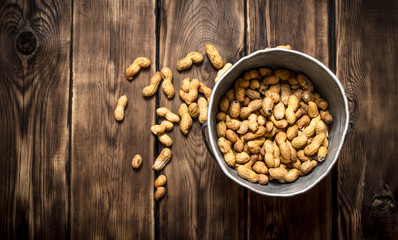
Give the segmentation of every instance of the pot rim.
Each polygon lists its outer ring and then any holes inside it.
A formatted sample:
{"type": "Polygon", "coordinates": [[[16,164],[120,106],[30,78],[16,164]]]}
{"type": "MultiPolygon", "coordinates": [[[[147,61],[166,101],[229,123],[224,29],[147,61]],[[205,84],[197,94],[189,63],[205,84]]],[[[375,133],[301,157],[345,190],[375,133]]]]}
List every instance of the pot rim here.
{"type": "Polygon", "coordinates": [[[334,166],[340,153],[342,147],[344,142],[345,137],[347,136],[349,123],[349,116],[348,103],[346,95],[342,85],[340,81],[332,71],[321,62],[313,57],[298,51],[278,48],[271,48],[273,49],[262,50],[258,50],[248,55],[241,58],[225,73],[221,77],[214,86],[209,103],[208,112],[208,116],[207,123],[209,124],[207,128],[210,143],[211,151],[216,154],[218,147],[216,142],[211,136],[215,135],[212,133],[212,129],[211,125],[214,124],[212,119],[210,119],[212,106],[214,105],[214,97],[215,91],[223,80],[228,76],[230,72],[234,70],[238,65],[247,60],[258,54],[263,54],[271,52],[287,52],[293,54],[295,54],[308,59],[315,63],[325,71],[329,74],[336,83],[343,97],[344,101],[344,107],[346,115],[344,130],[344,134],[338,145],[337,153],[332,161],[323,174],[310,185],[304,188],[299,190],[292,193],[270,193],[258,190],[250,186],[248,183],[239,181],[236,176],[231,175],[227,170],[225,166],[220,162],[225,160],[221,159],[214,154],[217,163],[224,173],[226,175],[235,182],[241,186],[246,188],[254,192],[265,196],[280,197],[289,197],[297,195],[305,192],[311,189],[315,186],[327,176],[330,172],[334,166]]]}

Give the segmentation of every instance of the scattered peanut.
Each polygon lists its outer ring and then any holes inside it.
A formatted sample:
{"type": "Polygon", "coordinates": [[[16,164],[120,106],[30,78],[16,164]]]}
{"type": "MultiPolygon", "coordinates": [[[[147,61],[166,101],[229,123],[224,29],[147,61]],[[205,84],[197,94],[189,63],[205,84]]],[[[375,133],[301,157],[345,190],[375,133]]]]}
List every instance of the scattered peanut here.
{"type": "Polygon", "coordinates": [[[163,91],[167,97],[168,98],[170,99],[173,98],[175,93],[174,88],[172,84],[172,73],[170,69],[171,68],[165,67],[161,70],[162,79],[163,77],[163,81],[162,88],[163,86],[163,91]]]}
{"type": "Polygon", "coordinates": [[[166,182],[166,177],[164,175],[160,175],[155,181],[154,186],[157,188],[165,186],[166,182]]]}
{"type": "Polygon", "coordinates": [[[199,116],[198,118],[200,123],[203,124],[207,121],[208,102],[207,101],[205,98],[201,97],[198,99],[199,111],[199,116]]]}
{"type": "Polygon", "coordinates": [[[154,194],[154,198],[157,200],[159,200],[164,197],[165,193],[166,193],[166,189],[164,187],[161,187],[157,188],[157,189],[154,194]]]}
{"type": "Polygon", "coordinates": [[[223,66],[223,61],[219,53],[216,48],[212,45],[211,44],[207,44],[205,47],[205,50],[208,57],[210,61],[214,68],[219,69],[221,69],[223,66]]]}
{"type": "Polygon", "coordinates": [[[142,164],[142,159],[141,155],[137,154],[133,157],[132,162],[132,166],[134,169],[138,169],[142,164]]]}
{"type": "Polygon", "coordinates": [[[140,68],[146,68],[150,66],[150,61],[148,58],[144,57],[139,57],[134,60],[134,61],[127,69],[125,74],[127,79],[131,81],[136,74],[142,69],[140,68]]]}
{"type": "Polygon", "coordinates": [[[122,121],[124,118],[124,111],[128,100],[126,95],[123,95],[118,99],[116,108],[114,112],[114,116],[117,121],[122,121]]]}
{"type": "Polygon", "coordinates": [[[152,167],[154,169],[152,170],[158,171],[162,170],[170,160],[172,155],[172,153],[170,149],[168,148],[164,148],[161,152],[160,154],[155,161],[152,167]]]}
{"type": "Polygon", "coordinates": [[[143,96],[147,97],[152,96],[157,92],[158,88],[159,85],[162,80],[162,76],[161,76],[160,72],[156,72],[151,78],[150,80],[150,84],[142,90],[142,92],[143,96]]]}
{"type": "Polygon", "coordinates": [[[188,106],[184,103],[183,102],[180,106],[179,110],[179,114],[181,118],[180,124],[180,128],[181,132],[185,135],[187,135],[192,125],[192,119],[190,115],[188,110],[188,106]]]}
{"type": "Polygon", "coordinates": [[[173,123],[176,123],[180,121],[180,120],[179,116],[171,112],[168,108],[164,107],[161,107],[157,109],[156,112],[159,117],[164,117],[169,121],[173,123]]]}
{"type": "Polygon", "coordinates": [[[232,66],[232,64],[230,63],[226,63],[223,68],[219,70],[216,77],[214,81],[215,81],[215,83],[220,79],[222,75],[226,73],[232,66]]]}
{"type": "Polygon", "coordinates": [[[198,52],[191,52],[187,54],[186,57],[178,61],[177,65],[177,69],[180,71],[185,70],[191,67],[193,63],[199,63],[203,62],[203,55],[198,52]]]}

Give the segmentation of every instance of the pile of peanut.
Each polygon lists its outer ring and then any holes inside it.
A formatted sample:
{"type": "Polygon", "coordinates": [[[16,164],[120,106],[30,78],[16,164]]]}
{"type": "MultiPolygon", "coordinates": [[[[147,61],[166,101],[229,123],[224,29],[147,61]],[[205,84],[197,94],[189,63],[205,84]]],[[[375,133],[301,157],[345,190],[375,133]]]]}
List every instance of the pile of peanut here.
{"type": "Polygon", "coordinates": [[[234,85],[221,99],[219,103],[219,111],[217,115],[217,124],[218,146],[223,155],[226,162],[229,166],[236,169],[239,176],[251,182],[265,184],[274,179],[282,183],[294,182],[301,176],[308,174],[321,162],[325,160],[327,154],[329,125],[334,121],[329,111],[327,101],[321,98],[320,94],[314,91],[314,86],[307,76],[284,69],[277,69],[273,71],[266,67],[247,71],[239,78],[235,80],[234,85]]]}

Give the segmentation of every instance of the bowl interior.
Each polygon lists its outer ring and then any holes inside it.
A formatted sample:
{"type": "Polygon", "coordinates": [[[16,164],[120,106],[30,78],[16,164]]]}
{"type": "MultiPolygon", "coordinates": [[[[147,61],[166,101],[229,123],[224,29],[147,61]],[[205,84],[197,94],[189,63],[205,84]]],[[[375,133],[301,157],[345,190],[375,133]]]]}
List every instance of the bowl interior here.
{"type": "Polygon", "coordinates": [[[307,191],[328,174],[336,161],[343,143],[344,137],[347,131],[349,118],[347,101],[342,87],[339,81],[332,72],[328,69],[319,61],[305,54],[293,50],[277,49],[257,51],[239,60],[219,81],[214,88],[209,105],[208,120],[208,131],[210,144],[217,161],[225,174],[239,184],[251,190],[260,194],[272,196],[292,196],[307,191]],[[329,142],[328,153],[325,161],[319,164],[309,175],[301,177],[295,182],[287,184],[282,184],[272,181],[265,185],[255,184],[243,179],[238,176],[236,171],[228,166],[225,162],[222,154],[219,150],[217,144],[216,124],[217,124],[215,116],[218,112],[218,104],[221,98],[232,85],[235,80],[244,72],[252,68],[256,68],[266,66],[272,68],[286,68],[296,72],[306,74],[314,84],[316,91],[320,93],[321,97],[327,100],[329,104],[329,110],[333,116],[334,121],[329,130],[329,142]]]}

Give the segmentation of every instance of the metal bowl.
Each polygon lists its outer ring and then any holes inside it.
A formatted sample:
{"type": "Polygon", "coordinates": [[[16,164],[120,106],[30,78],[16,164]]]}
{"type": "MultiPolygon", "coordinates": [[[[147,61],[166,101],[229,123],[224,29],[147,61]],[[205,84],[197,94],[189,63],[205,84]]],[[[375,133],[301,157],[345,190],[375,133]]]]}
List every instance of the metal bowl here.
{"type": "Polygon", "coordinates": [[[219,80],[214,87],[209,104],[207,121],[202,127],[202,131],[204,139],[210,153],[227,176],[240,185],[259,194],[269,196],[290,197],[308,191],[324,178],[329,173],[336,162],[344,141],[346,134],[348,134],[349,118],[349,113],[347,101],[342,85],[335,75],[323,64],[319,61],[312,57],[297,51],[282,49],[271,49],[267,50],[260,50],[242,58],[227,71],[219,80]],[[216,131],[216,115],[218,112],[218,105],[221,98],[243,72],[253,68],[266,66],[272,68],[284,68],[292,70],[298,73],[304,73],[310,78],[314,85],[316,90],[329,104],[329,111],[333,115],[334,121],[330,128],[328,153],[325,161],[319,164],[311,173],[306,176],[299,177],[297,181],[291,183],[281,184],[272,180],[266,185],[261,185],[257,183],[252,183],[238,176],[237,171],[227,165],[218,147],[217,143],[218,137],[216,131]],[[205,127],[207,130],[210,145],[205,136],[205,127]]]}

